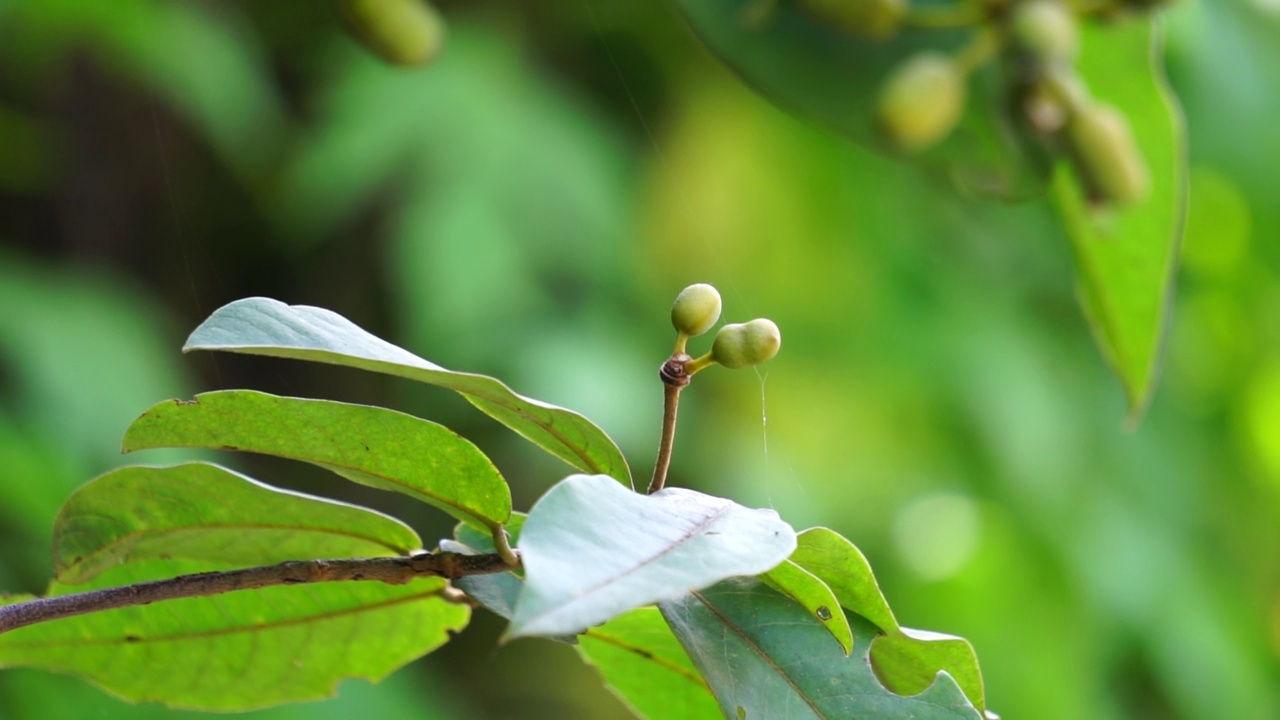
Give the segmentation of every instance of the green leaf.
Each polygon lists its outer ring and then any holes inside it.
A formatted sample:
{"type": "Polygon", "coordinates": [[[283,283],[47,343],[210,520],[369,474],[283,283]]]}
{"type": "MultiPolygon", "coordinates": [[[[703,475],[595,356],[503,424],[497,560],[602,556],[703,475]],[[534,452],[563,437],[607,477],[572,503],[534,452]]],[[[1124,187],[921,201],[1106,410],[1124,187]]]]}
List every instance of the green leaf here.
{"type": "Polygon", "coordinates": [[[775,589],[791,598],[805,608],[828,629],[847,654],[853,650],[852,631],[837,599],[830,587],[820,579],[791,560],[787,560],[759,577],[775,589]]]}
{"type": "Polygon", "coordinates": [[[1127,22],[1082,28],[1082,49],[1077,69],[1097,98],[1115,106],[1127,116],[1152,181],[1146,199],[1125,207],[1091,208],[1076,177],[1063,166],[1054,178],[1054,196],[1072,242],[1079,267],[1082,302],[1100,348],[1125,388],[1129,407],[1129,423],[1136,424],[1144,414],[1155,389],[1170,316],[1187,206],[1187,165],[1184,127],[1180,110],[1163,74],[1163,47],[1156,19],[1133,19],[1127,22]]]}
{"type": "Polygon", "coordinates": [[[388,409],[329,401],[282,397],[254,391],[236,390],[199,394],[193,401],[169,400],[147,409],[126,431],[123,446],[125,452],[158,447],[196,447],[264,453],[314,463],[355,482],[384,490],[397,491],[441,508],[460,520],[491,529],[507,520],[512,509],[509,488],[489,459],[474,445],[441,425],[388,409]]]}
{"type": "Polygon", "coordinates": [[[812,573],[830,588],[842,606],[874,624],[885,634],[877,637],[870,651],[871,662],[882,682],[899,694],[914,694],[922,691],[931,684],[938,671],[945,670],[978,709],[985,710],[984,686],[976,655],[968,641],[958,637],[900,627],[894,616],[864,555],[852,542],[830,529],[819,527],[806,530],[797,536],[797,550],[791,555],[791,561],[812,573]]]}
{"type": "Polygon", "coordinates": [[[675,634],[716,695],[726,718],[801,720],[805,718],[914,718],[918,720],[975,720],[982,717],[947,673],[940,671],[932,684],[920,694],[905,697],[889,691],[877,681],[866,657],[877,631],[871,623],[855,615],[849,617],[857,651],[847,657],[838,644],[831,642],[829,631],[807,610],[754,578],[734,578],[659,606],[675,634]]]}
{"type": "MultiPolygon", "coordinates": [[[[0,635],[0,667],[24,666],[82,675],[113,694],[134,702],[157,702],[175,707],[230,712],[332,697],[341,679],[364,678],[377,682],[399,667],[439,647],[468,623],[469,608],[442,599],[447,583],[440,578],[424,578],[400,586],[374,582],[352,582],[278,586],[207,597],[190,598],[95,613],[25,627],[0,635]]],[[[123,565],[96,578],[90,588],[118,586],[209,568],[166,561],[123,565]]],[[[51,595],[66,594],[70,588],[54,583],[51,595]]]]}
{"type": "Polygon", "coordinates": [[[869,620],[883,631],[890,632],[898,630],[899,626],[878,585],[868,561],[858,548],[846,538],[827,528],[819,527],[805,530],[797,536],[797,547],[790,560],[822,580],[830,587],[842,606],[869,620]]]}
{"type": "Polygon", "coordinates": [[[323,362],[390,374],[458,391],[477,408],[581,471],[610,475],[624,484],[631,484],[630,471],[619,449],[603,431],[578,413],[518,395],[501,382],[486,376],[447,370],[367,332],[334,312],[310,306],[290,306],[272,299],[258,297],[239,300],[219,308],[191,334],[183,350],[217,350],[323,362]]]}
{"type": "Polygon", "coordinates": [[[927,631],[902,628],[897,632],[876,637],[871,647],[870,662],[879,680],[888,688],[899,694],[908,695],[925,691],[939,672],[947,672],[978,710],[985,710],[983,682],[975,652],[971,644],[963,638],[927,631]]]}
{"type": "MultiPolygon", "coordinates": [[[[955,55],[974,36],[973,29],[900,28],[890,39],[867,40],[847,33],[814,16],[799,3],[777,1],[767,19],[752,19],[749,14],[756,0],[675,0],[690,27],[710,49],[765,97],[806,117],[822,122],[860,143],[884,150],[889,148],[876,127],[875,113],[881,89],[893,68],[924,49],[955,55]]],[[[949,175],[968,190],[1003,197],[1026,197],[1041,193],[1048,178],[1048,164],[1036,146],[1014,132],[1004,102],[1005,70],[992,62],[970,74],[966,110],[956,130],[936,146],[912,159],[949,175]]]]}
{"type": "Polygon", "coordinates": [[[108,568],[121,563],[152,559],[179,559],[238,566],[269,565],[289,560],[404,555],[422,546],[414,530],[395,519],[364,508],[273,488],[213,464],[190,463],[168,467],[124,467],[96,478],[72,494],[56,517],[53,533],[54,562],[59,582],[69,585],[86,582],[108,568]]]}
{"type": "Polygon", "coordinates": [[[752,575],[768,571],[787,558],[795,546],[795,532],[771,510],[750,510],[730,501],[681,488],[668,488],[648,496],[632,492],[602,476],[577,475],[567,478],[547,492],[531,509],[518,543],[527,577],[507,637],[571,634],[610,619],[630,609],[673,597],[735,575],[752,575]]]}
{"type": "Polygon", "coordinates": [[[630,611],[584,633],[580,638],[579,653],[584,659],[597,667],[610,689],[638,716],[652,720],[672,720],[714,718],[720,713],[714,696],[656,607],[643,607],[630,611]]]}

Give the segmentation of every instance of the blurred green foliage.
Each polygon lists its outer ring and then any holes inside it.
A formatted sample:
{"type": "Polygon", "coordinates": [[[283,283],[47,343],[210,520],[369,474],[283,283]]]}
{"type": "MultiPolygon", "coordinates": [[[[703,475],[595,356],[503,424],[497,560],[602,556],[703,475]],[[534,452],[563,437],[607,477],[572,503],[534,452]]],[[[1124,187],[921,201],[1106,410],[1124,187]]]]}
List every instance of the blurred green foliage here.
{"type": "MultiPolygon", "coordinates": [[[[1124,396],[1097,356],[1075,305],[1072,262],[1046,200],[1010,206],[962,200],[932,178],[869,153],[770,106],[709,57],[671,13],[641,2],[442,3],[450,37],[438,64],[410,72],[382,66],[345,37],[331,3],[167,0],[0,0],[0,588],[39,592],[50,574],[49,535],[55,509],[78,484],[115,465],[123,428],[157,400],[231,386],[388,405],[449,424],[489,452],[512,483],[520,509],[567,472],[450,395],[397,380],[268,359],[179,356],[183,335],[223,302],[251,294],[328,307],[446,367],[497,374],[518,391],[581,411],[614,435],[642,477],[655,447],[662,401],[656,368],[669,349],[668,303],[687,282],[712,281],[724,292],[726,322],[768,314],[787,335],[782,354],[759,372],[708,372],[685,397],[671,482],[778,509],[794,526],[831,525],[865,551],[902,623],[967,636],[982,662],[990,706],[1008,718],[1270,718],[1280,716],[1280,252],[1280,206],[1273,201],[1280,109],[1280,10],[1264,1],[1179,2],[1167,16],[1169,76],[1188,113],[1192,175],[1184,264],[1163,382],[1143,427],[1123,432],[1124,396]]],[[[334,702],[263,712],[249,717],[419,717],[620,718],[628,715],[566,646],[527,639],[496,649],[499,624],[479,620],[461,639],[376,688],[349,682],[334,702]]],[[[0,673],[0,705],[10,719],[176,717],[181,713],[117,703],[79,680],[8,669],[0,673]]],[[[412,522],[426,538],[447,536],[449,519],[369,489],[342,486],[312,467],[240,457],[238,466],[265,481],[371,504],[412,522]]],[[[142,463],[191,456],[148,451],[142,463]]]]}

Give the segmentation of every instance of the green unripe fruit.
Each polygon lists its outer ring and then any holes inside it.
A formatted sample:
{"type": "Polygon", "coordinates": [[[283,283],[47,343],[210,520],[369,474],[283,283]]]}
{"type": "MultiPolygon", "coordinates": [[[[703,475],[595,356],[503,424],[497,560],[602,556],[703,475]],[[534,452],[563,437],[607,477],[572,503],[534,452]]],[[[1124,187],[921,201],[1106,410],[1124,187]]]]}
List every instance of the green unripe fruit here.
{"type": "Polygon", "coordinates": [[[672,323],[678,332],[690,337],[702,335],[710,329],[718,320],[721,312],[721,298],[717,290],[709,284],[701,283],[687,286],[677,297],[673,305],[671,313],[672,323]]]}
{"type": "Polygon", "coordinates": [[[835,26],[842,30],[866,37],[879,39],[890,37],[897,31],[908,8],[907,0],[800,0],[800,4],[814,16],[835,26]]]}
{"type": "Polygon", "coordinates": [[[426,64],[435,58],[442,47],[445,33],[443,21],[434,8],[424,0],[339,0],[340,7],[353,33],[367,48],[389,63],[409,66],[426,64]]]}
{"type": "Polygon", "coordinates": [[[914,152],[922,150],[938,142],[953,130],[961,116],[966,100],[965,75],[952,59],[941,53],[926,51],[912,57],[892,71],[881,92],[877,112],[877,119],[881,128],[890,140],[901,149],[914,152]]]}
{"type": "Polygon", "coordinates": [[[781,340],[780,332],[776,324],[767,319],[756,319],[747,323],[726,325],[720,329],[714,340],[711,355],[716,362],[728,368],[735,369],[763,363],[774,357],[780,348],[781,340]]]}
{"type": "Polygon", "coordinates": [[[1078,53],[1079,41],[1076,20],[1068,6],[1060,0],[1030,0],[1016,5],[1011,18],[1010,27],[1014,38],[1019,45],[1038,59],[1045,61],[1070,63],[1078,53]]]}
{"type": "Polygon", "coordinates": [[[1115,108],[1100,104],[1092,104],[1079,109],[1068,122],[1065,135],[1068,146],[1087,190],[1093,199],[1122,205],[1136,203],[1145,198],[1149,189],[1150,179],[1144,162],[1125,117],[1115,108]]]}

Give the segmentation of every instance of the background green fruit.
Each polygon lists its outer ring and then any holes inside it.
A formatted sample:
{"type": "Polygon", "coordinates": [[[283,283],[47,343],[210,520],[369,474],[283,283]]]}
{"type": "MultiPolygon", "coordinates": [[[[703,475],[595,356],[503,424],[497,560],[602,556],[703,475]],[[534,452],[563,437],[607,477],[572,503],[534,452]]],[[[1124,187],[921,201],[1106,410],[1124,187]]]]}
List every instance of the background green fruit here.
{"type": "Polygon", "coordinates": [[[1040,60],[1054,62],[1071,62],[1079,50],[1079,41],[1076,20],[1069,7],[1059,0],[1031,0],[1016,6],[1011,16],[1010,27],[1014,38],[1019,45],[1040,60]]]}
{"type": "Polygon", "coordinates": [[[1067,124],[1066,135],[1068,146],[1084,183],[1095,199],[1123,205],[1139,202],[1146,197],[1150,184],[1150,178],[1127,121],[1121,112],[1110,106],[1096,104],[1087,106],[1076,112],[1067,124]]]}
{"type": "Polygon", "coordinates": [[[409,66],[426,64],[437,56],[443,44],[445,32],[443,22],[436,10],[424,0],[340,0],[340,6],[350,28],[359,40],[382,59],[392,64],[409,66]]]}
{"type": "Polygon", "coordinates": [[[761,318],[746,323],[725,325],[717,334],[713,342],[712,357],[721,365],[733,369],[751,366],[768,361],[776,355],[780,347],[781,339],[780,332],[776,324],[769,320],[761,318]]]}
{"type": "Polygon", "coordinates": [[[800,0],[800,4],[814,16],[843,30],[870,38],[885,38],[895,34],[907,9],[907,0],[800,0]]]}
{"type": "Polygon", "coordinates": [[[879,125],[890,141],[898,148],[909,151],[920,151],[936,143],[949,134],[958,122],[964,107],[966,95],[964,73],[950,57],[936,52],[923,52],[908,59],[891,73],[880,95],[877,113],[879,125]]]}
{"type": "Polygon", "coordinates": [[[720,294],[713,286],[703,283],[687,286],[677,297],[673,304],[671,315],[673,325],[677,331],[687,336],[699,336],[708,331],[719,319],[722,304],[720,294]]]}

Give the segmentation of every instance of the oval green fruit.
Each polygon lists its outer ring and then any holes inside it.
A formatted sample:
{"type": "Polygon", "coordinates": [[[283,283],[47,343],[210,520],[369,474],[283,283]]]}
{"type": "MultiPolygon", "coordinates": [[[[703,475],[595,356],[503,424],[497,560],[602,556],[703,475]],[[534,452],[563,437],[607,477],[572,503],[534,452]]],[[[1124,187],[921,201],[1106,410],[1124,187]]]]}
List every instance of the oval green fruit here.
{"type": "Polygon", "coordinates": [[[712,357],[716,362],[728,368],[735,369],[763,363],[773,358],[778,352],[781,342],[780,332],[776,324],[769,320],[761,318],[753,320],[747,323],[726,325],[720,329],[713,342],[712,357]]]}
{"type": "Polygon", "coordinates": [[[891,36],[897,31],[908,8],[907,0],[799,0],[799,4],[815,17],[833,25],[844,31],[870,38],[886,38],[891,36]]]}
{"type": "Polygon", "coordinates": [[[1067,4],[1061,0],[1030,0],[1019,4],[1014,8],[1010,21],[1010,28],[1017,44],[1039,60],[1053,62],[1070,63],[1078,53],[1079,41],[1076,19],[1067,4]]]}
{"type": "Polygon", "coordinates": [[[719,319],[722,303],[720,295],[713,286],[703,283],[687,286],[678,296],[672,306],[671,316],[673,325],[678,332],[690,337],[702,335],[710,329],[719,319]]]}
{"type": "Polygon", "coordinates": [[[883,132],[896,147],[911,152],[921,151],[937,143],[953,130],[962,115],[966,99],[965,74],[950,57],[938,52],[926,51],[911,57],[891,72],[881,92],[877,109],[877,120],[883,132]]]}
{"type": "Polygon", "coordinates": [[[424,0],[339,0],[342,13],[355,36],[368,48],[388,63],[410,66],[427,64],[437,56],[442,47],[445,34],[444,23],[434,7],[424,0]]]}
{"type": "Polygon", "coordinates": [[[1149,191],[1150,177],[1125,116],[1113,107],[1101,104],[1092,104],[1078,110],[1067,123],[1065,136],[1068,148],[1091,199],[1122,205],[1132,204],[1143,200],[1149,191]]]}

